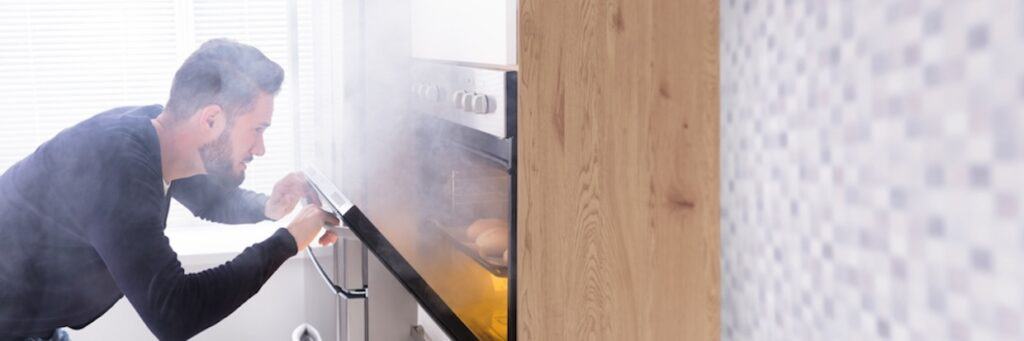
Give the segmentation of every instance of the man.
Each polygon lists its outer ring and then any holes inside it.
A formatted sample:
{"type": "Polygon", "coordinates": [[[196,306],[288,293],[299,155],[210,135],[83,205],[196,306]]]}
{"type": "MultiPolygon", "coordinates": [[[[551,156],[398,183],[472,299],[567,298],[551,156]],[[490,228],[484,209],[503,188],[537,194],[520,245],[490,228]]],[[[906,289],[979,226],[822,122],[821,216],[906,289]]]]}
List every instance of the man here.
{"type": "MultiPolygon", "coordinates": [[[[166,106],[122,107],[99,114],[59,133],[0,176],[0,340],[67,338],[60,327],[82,328],[100,316],[124,295],[157,338],[175,340],[188,339],[226,317],[252,296],[284,261],[307,247],[325,225],[338,225],[337,219],[313,205],[306,206],[286,228],[281,228],[263,242],[252,245],[228,263],[197,273],[185,274],[164,233],[167,211],[171,196],[203,219],[230,224],[254,223],[265,219],[278,220],[292,211],[300,199],[312,193],[300,174],[291,174],[277,183],[270,197],[238,188],[243,180],[247,162],[264,154],[263,134],[271,122],[274,98],[283,80],[283,69],[255,48],[227,40],[211,40],[194,52],[176,72],[166,106]]],[[[320,240],[321,244],[332,244],[338,237],[328,232],[320,240]]]]}

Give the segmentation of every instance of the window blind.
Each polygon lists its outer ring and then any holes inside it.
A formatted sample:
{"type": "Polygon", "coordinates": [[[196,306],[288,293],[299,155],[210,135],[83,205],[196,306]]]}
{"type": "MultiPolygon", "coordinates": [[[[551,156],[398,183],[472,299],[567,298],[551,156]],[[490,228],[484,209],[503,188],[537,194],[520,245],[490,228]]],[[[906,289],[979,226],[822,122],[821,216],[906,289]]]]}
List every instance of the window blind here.
{"type": "MultiPolygon", "coordinates": [[[[310,0],[122,0],[54,1],[0,1],[0,94],[0,128],[0,173],[60,131],[104,110],[119,106],[165,104],[174,73],[186,57],[203,42],[211,38],[226,37],[254,46],[285,68],[285,82],[276,99],[272,126],[265,134],[267,153],[250,164],[243,187],[269,194],[275,182],[289,172],[297,169],[303,155],[310,155],[300,132],[310,131],[312,109],[311,62],[302,58],[311,58],[310,0]]],[[[168,228],[200,227],[212,224],[200,220],[175,202],[168,217],[168,228]]]]}

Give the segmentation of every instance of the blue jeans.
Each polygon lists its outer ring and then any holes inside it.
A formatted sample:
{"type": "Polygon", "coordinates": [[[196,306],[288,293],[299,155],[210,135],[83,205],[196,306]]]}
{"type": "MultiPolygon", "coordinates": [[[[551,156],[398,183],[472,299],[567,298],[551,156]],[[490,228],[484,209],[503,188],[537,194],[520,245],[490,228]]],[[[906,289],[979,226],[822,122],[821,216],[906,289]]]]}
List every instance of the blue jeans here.
{"type": "Polygon", "coordinates": [[[32,337],[26,338],[25,341],[70,341],[70,338],[65,328],[57,328],[50,337],[46,338],[32,337]]]}

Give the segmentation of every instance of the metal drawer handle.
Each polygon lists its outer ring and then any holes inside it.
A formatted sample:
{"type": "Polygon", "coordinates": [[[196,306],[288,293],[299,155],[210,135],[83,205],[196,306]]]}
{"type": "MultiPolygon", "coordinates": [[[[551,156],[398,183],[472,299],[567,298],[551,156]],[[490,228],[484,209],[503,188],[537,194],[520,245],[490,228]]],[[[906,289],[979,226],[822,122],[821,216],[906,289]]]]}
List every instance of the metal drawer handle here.
{"type": "Polygon", "coordinates": [[[345,297],[347,299],[363,299],[367,298],[367,291],[368,287],[365,285],[359,289],[347,289],[337,285],[331,280],[327,273],[322,267],[320,263],[314,254],[311,247],[307,247],[306,251],[309,258],[317,269],[321,277],[332,291],[337,295],[345,297]]]}

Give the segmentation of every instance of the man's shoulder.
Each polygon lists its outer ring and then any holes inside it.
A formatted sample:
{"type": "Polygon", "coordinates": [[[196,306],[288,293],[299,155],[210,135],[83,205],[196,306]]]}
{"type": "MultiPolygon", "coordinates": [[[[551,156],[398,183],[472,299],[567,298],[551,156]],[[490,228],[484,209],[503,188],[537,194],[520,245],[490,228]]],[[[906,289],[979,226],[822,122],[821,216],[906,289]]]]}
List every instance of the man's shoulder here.
{"type": "MultiPolygon", "coordinates": [[[[124,107],[105,111],[62,131],[39,147],[0,176],[0,191],[6,189],[40,205],[50,201],[64,199],[59,197],[53,197],[53,193],[69,194],[65,197],[97,198],[119,190],[135,190],[137,186],[120,189],[114,189],[127,181],[136,184],[160,184],[160,157],[159,142],[154,129],[145,115],[155,109],[143,107],[124,107]]],[[[83,200],[81,206],[91,210],[96,200],[83,200]]]]}
{"type": "Polygon", "coordinates": [[[163,109],[161,105],[148,105],[144,106],[125,106],[113,108],[95,115],[94,117],[115,117],[119,116],[140,117],[152,119],[156,117],[163,109]]]}
{"type": "Polygon", "coordinates": [[[136,125],[140,122],[147,121],[155,117],[162,111],[162,107],[158,105],[150,105],[148,106],[127,106],[114,108],[95,115],[83,121],[75,126],[115,128],[126,126],[136,125]]]}
{"type": "Polygon", "coordinates": [[[134,164],[142,164],[159,167],[159,139],[150,120],[162,111],[161,107],[157,105],[150,106],[116,108],[95,116],[98,120],[102,137],[106,142],[101,145],[101,149],[119,162],[134,161],[123,165],[134,164]]]}
{"type": "Polygon", "coordinates": [[[78,130],[82,134],[91,138],[104,140],[112,138],[117,139],[124,137],[143,138],[148,137],[153,129],[149,120],[156,117],[163,109],[158,105],[148,106],[130,106],[114,108],[95,115],[71,128],[72,131],[78,130]]]}
{"type": "Polygon", "coordinates": [[[96,168],[108,172],[123,165],[125,160],[133,160],[159,164],[159,141],[149,119],[163,110],[160,106],[117,107],[98,114],[67,129],[50,141],[44,148],[51,159],[57,159],[76,164],[83,168],[96,168]]]}

